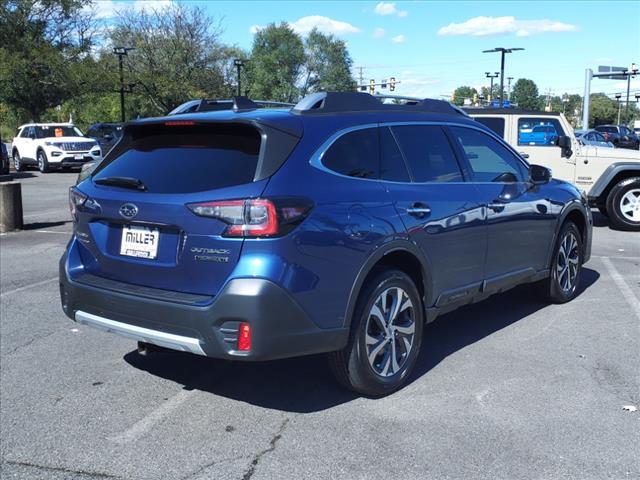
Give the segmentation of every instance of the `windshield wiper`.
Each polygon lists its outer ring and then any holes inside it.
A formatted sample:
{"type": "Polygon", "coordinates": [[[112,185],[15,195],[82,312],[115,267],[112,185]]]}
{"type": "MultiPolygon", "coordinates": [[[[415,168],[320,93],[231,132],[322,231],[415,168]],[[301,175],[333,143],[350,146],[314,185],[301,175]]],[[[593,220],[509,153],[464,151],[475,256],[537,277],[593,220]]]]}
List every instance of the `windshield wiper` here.
{"type": "Polygon", "coordinates": [[[145,191],[148,189],[141,180],[136,178],[128,177],[105,177],[103,178],[95,179],[94,182],[99,185],[106,185],[119,187],[139,190],[141,191],[145,191]]]}

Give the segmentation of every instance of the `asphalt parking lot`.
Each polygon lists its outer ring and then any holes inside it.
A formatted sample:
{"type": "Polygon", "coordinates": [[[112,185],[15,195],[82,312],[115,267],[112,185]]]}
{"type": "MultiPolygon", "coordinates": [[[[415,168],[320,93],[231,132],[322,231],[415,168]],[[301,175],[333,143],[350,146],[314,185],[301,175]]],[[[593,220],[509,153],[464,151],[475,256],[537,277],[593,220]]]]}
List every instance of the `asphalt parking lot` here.
{"type": "Polygon", "coordinates": [[[21,174],[25,215],[25,231],[0,235],[0,397],[1,478],[58,479],[273,479],[277,478],[404,479],[617,479],[640,478],[640,234],[610,230],[606,217],[597,214],[592,258],[583,271],[582,293],[571,304],[550,306],[539,303],[525,286],[445,316],[426,328],[423,351],[410,384],[392,396],[375,400],[357,397],[337,387],[322,356],[256,364],[229,363],[178,353],[139,357],[132,341],[75,324],[64,316],[58,300],[57,265],[71,231],[66,188],[73,183],[76,173],[40,174],[34,171],[21,174]],[[624,406],[639,407],[635,412],[624,410],[624,406]]]}

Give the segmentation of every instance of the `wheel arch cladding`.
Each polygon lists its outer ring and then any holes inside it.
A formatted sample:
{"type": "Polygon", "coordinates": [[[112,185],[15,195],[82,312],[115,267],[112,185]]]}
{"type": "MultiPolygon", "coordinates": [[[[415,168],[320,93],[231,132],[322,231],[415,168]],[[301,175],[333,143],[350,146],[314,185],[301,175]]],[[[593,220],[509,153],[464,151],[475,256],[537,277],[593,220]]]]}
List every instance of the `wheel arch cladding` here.
{"type": "Polygon", "coordinates": [[[414,282],[422,300],[424,309],[430,301],[427,297],[431,291],[431,279],[428,273],[428,265],[427,261],[415,245],[407,241],[397,241],[389,244],[381,248],[368,258],[356,278],[349,296],[345,318],[345,327],[350,327],[358,298],[366,282],[375,275],[380,268],[394,268],[405,272],[414,282]]]}

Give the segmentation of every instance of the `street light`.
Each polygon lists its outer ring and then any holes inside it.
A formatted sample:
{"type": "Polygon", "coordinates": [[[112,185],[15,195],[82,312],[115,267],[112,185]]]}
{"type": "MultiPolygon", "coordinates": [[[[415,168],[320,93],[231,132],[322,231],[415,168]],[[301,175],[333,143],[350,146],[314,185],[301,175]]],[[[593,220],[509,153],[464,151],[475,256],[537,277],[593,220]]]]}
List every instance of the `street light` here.
{"type": "Polygon", "coordinates": [[[508,93],[507,97],[509,101],[510,100],[511,90],[511,83],[514,78],[515,77],[507,77],[508,83],[508,87],[507,89],[508,93]]]}
{"type": "Polygon", "coordinates": [[[618,126],[620,123],[621,105],[620,100],[622,96],[621,92],[614,95],[616,99],[618,104],[618,109],[617,122],[618,126]]]}
{"type": "Polygon", "coordinates": [[[237,72],[237,95],[241,97],[241,70],[244,66],[245,65],[245,61],[246,60],[237,58],[238,59],[234,59],[234,65],[236,66],[237,72]]]}
{"type": "Polygon", "coordinates": [[[517,51],[524,50],[524,48],[511,48],[497,47],[493,49],[483,51],[483,53],[487,53],[500,52],[501,54],[501,59],[500,82],[500,104],[503,105],[504,95],[504,81],[505,59],[505,53],[511,53],[517,51]]]}
{"type": "Polygon", "coordinates": [[[494,79],[495,77],[496,79],[499,74],[500,73],[496,72],[493,74],[489,72],[485,72],[486,77],[490,79],[490,88],[488,98],[489,102],[491,102],[493,93],[493,87],[494,79]]]}
{"type": "Polygon", "coordinates": [[[125,94],[123,71],[123,57],[128,55],[128,51],[134,50],[134,47],[113,47],[113,54],[117,55],[119,59],[120,88],[121,119],[124,124],[125,120],[125,115],[124,92],[125,94]]]}
{"type": "MultiPolygon", "coordinates": [[[[629,120],[629,104],[630,86],[630,82],[632,75],[635,79],[635,77],[638,73],[638,69],[636,64],[632,63],[628,71],[626,71],[627,75],[627,86],[626,99],[625,118],[627,123],[629,120]]],[[[620,122],[618,119],[618,125],[620,122]]]]}

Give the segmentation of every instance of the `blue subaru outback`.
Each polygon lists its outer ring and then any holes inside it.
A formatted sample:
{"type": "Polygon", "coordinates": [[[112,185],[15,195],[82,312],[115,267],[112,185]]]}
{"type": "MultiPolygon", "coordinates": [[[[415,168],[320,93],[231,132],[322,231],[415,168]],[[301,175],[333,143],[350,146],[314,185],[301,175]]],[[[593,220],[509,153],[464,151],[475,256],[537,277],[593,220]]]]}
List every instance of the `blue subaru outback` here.
{"type": "Polygon", "coordinates": [[[74,321],[135,339],[142,350],[161,347],[222,359],[256,361],[327,352],[339,382],[360,393],[375,396],[390,393],[407,381],[420,350],[424,324],[444,313],[520,284],[533,282],[551,303],[569,302],[577,293],[583,263],[590,259],[592,219],[585,198],[574,186],[551,178],[550,170],[528,163],[494,133],[446,102],[426,99],[391,105],[365,93],[316,93],[305,98],[290,110],[260,109],[248,99],[236,97],[233,109],[141,120],[125,125],[122,137],[98,167],[70,190],[70,207],[74,222],[73,236],[60,262],[60,288],[63,311],[74,321]]]}

